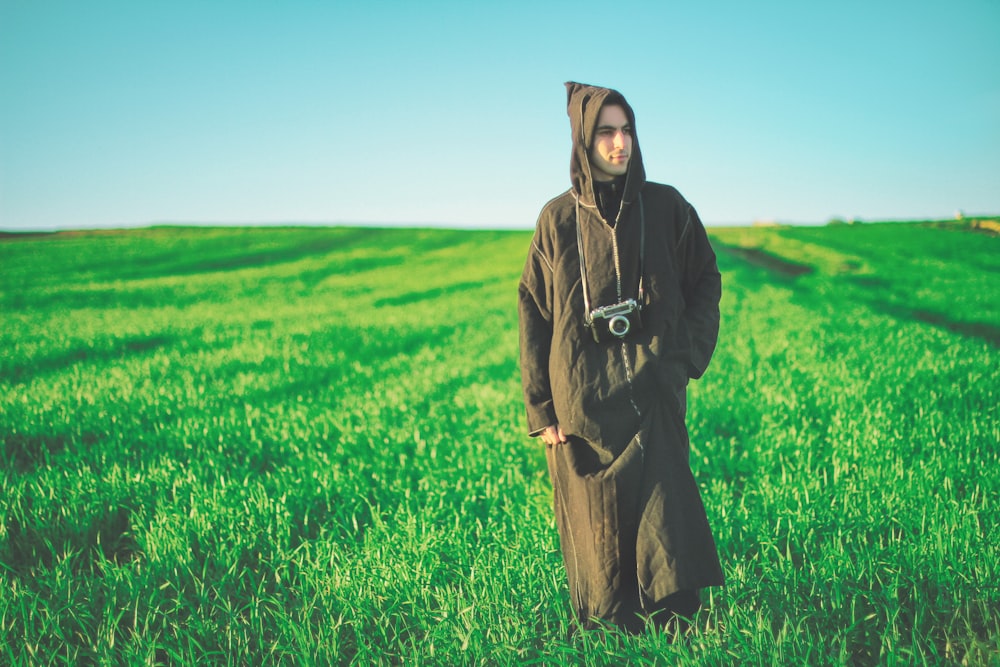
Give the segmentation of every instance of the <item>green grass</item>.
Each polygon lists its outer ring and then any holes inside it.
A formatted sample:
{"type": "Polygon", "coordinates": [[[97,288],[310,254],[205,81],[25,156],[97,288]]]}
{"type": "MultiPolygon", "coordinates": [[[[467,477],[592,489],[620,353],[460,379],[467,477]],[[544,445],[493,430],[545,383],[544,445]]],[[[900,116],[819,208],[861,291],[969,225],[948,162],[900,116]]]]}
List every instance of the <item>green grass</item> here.
{"type": "Polygon", "coordinates": [[[0,663],[23,664],[540,664],[1000,664],[1000,556],[993,533],[1000,522],[998,238],[952,226],[874,225],[712,230],[724,276],[723,329],[718,353],[705,379],[692,384],[689,412],[692,457],[727,575],[727,587],[707,591],[695,634],[681,644],[661,635],[589,634],[568,638],[570,614],[543,453],[524,433],[516,355],[515,290],[529,233],[331,228],[153,229],[0,238],[0,462],[0,663]]]}

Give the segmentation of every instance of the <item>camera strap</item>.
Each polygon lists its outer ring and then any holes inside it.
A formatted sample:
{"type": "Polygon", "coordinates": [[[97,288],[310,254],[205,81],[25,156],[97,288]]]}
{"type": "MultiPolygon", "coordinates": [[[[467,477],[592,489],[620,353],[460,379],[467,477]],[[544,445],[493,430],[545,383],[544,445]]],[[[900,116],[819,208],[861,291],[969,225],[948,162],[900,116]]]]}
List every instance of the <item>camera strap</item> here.
{"type": "MultiPolygon", "coordinates": [[[[576,198],[576,227],[580,270],[585,310],[585,319],[589,324],[591,320],[590,315],[592,311],[591,306],[582,232],[582,226],[580,222],[580,207],[579,198],[576,198]]],[[[644,269],[645,223],[643,201],[641,191],[638,196],[638,201],[640,221],[640,273],[637,301],[641,309],[643,304],[644,290],[643,291],[644,269]]],[[[617,233],[614,229],[611,233],[617,233]]]]}

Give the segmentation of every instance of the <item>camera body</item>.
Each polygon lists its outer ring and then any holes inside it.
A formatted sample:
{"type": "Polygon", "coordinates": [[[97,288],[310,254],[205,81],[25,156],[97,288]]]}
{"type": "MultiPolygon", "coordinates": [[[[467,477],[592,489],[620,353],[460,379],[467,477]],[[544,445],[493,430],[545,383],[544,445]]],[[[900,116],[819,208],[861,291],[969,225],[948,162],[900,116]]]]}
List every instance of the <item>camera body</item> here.
{"type": "Polygon", "coordinates": [[[642,328],[641,313],[641,307],[635,299],[629,299],[615,304],[597,308],[591,311],[587,319],[587,323],[596,342],[604,342],[624,339],[630,332],[637,331],[642,328]]]}

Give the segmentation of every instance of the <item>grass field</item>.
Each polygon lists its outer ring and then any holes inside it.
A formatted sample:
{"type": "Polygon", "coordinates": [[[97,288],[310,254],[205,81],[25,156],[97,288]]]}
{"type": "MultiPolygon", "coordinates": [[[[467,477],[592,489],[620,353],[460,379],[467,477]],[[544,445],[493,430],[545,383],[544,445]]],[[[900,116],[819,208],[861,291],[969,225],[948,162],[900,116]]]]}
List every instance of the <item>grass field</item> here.
{"type": "Polygon", "coordinates": [[[0,462],[0,664],[357,664],[1000,665],[1000,414],[1000,237],[956,223],[839,225],[816,228],[711,229],[724,279],[722,337],[713,365],[690,393],[691,456],[724,564],[728,585],[707,591],[695,633],[683,643],[661,635],[568,634],[570,613],[543,453],[525,434],[516,357],[516,286],[530,234],[523,232],[338,228],[173,228],[0,237],[0,462]]]}

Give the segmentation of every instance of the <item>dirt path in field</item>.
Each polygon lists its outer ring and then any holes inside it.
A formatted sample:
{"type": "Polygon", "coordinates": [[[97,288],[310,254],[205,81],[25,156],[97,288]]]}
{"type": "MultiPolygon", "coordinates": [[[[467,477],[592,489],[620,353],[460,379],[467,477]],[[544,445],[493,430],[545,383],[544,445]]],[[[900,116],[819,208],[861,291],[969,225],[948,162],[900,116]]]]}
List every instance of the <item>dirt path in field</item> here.
{"type": "Polygon", "coordinates": [[[788,277],[794,277],[812,273],[816,270],[811,266],[790,261],[767,252],[758,248],[748,248],[726,245],[716,241],[714,245],[717,249],[743,260],[753,265],[761,267],[780,275],[788,277]]]}

